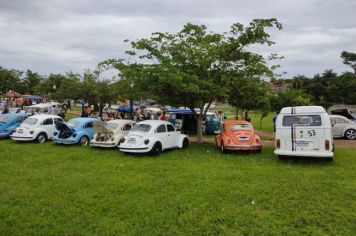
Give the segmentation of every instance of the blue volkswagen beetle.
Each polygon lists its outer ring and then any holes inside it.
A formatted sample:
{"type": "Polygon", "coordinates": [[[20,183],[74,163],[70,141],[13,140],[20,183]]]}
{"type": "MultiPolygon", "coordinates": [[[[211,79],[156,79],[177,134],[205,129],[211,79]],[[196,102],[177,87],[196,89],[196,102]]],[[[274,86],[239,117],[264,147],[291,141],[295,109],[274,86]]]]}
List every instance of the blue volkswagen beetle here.
{"type": "Polygon", "coordinates": [[[0,117],[0,138],[6,138],[10,136],[15,128],[19,127],[23,120],[24,120],[29,116],[23,113],[8,113],[6,114],[1,114],[0,117]]]}
{"type": "Polygon", "coordinates": [[[63,122],[58,122],[56,125],[58,132],[54,138],[54,142],[58,144],[79,144],[82,146],[87,146],[92,138],[93,138],[94,134],[93,126],[95,122],[100,122],[98,119],[94,118],[74,118],[65,123],[63,122]]]}

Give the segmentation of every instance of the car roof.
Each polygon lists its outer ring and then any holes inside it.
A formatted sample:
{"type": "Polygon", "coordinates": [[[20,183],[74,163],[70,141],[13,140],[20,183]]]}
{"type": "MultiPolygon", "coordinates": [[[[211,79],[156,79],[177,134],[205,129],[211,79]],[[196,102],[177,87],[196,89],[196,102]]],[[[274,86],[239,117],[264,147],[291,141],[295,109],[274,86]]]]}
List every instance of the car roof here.
{"type": "Polygon", "coordinates": [[[111,120],[106,123],[110,123],[121,124],[131,123],[135,123],[135,121],[126,119],[113,119],[115,120],[111,120]]]}
{"type": "Polygon", "coordinates": [[[224,125],[239,124],[251,124],[250,122],[243,120],[227,120],[229,121],[224,121],[224,125]]]}
{"type": "Polygon", "coordinates": [[[159,125],[163,124],[167,124],[174,125],[170,122],[161,120],[143,120],[145,121],[141,121],[136,124],[148,124],[152,126],[153,127],[159,126],[159,125]]]}
{"type": "Polygon", "coordinates": [[[40,120],[50,118],[58,118],[62,119],[62,118],[56,115],[46,114],[41,114],[37,115],[33,115],[28,117],[31,118],[29,117],[34,118],[35,118],[40,120]]]}
{"type": "Polygon", "coordinates": [[[326,113],[326,110],[321,106],[296,106],[294,107],[285,107],[281,109],[280,114],[297,114],[314,113],[326,113]]]}
{"type": "Polygon", "coordinates": [[[81,124],[84,123],[92,121],[98,121],[100,120],[96,118],[86,117],[75,117],[77,118],[73,118],[68,121],[72,121],[71,120],[79,121],[81,124]]]}

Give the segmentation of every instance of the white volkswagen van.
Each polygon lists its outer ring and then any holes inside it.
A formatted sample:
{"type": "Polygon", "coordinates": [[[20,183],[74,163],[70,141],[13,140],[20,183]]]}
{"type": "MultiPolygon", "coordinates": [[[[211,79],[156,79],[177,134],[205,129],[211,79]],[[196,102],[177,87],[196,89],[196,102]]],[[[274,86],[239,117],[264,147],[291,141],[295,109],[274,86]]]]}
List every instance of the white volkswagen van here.
{"type": "Polygon", "coordinates": [[[274,153],[279,156],[299,156],[318,157],[327,158],[328,160],[332,160],[334,155],[333,150],[333,141],[332,128],[330,118],[325,109],[320,106],[300,106],[296,107],[287,107],[283,108],[277,117],[276,122],[275,150],[274,153]]]}

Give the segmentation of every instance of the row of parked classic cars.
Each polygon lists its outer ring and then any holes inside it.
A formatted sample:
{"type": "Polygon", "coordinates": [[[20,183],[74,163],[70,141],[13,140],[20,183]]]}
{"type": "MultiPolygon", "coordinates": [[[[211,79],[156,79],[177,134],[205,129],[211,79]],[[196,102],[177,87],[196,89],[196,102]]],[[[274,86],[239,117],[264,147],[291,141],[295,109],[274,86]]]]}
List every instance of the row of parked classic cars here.
{"type": "MultiPolygon", "coordinates": [[[[47,114],[29,116],[23,113],[9,113],[0,115],[0,138],[10,137],[16,141],[36,141],[40,144],[52,139],[56,144],[79,144],[83,146],[90,145],[94,147],[106,147],[110,148],[117,147],[123,152],[160,154],[164,150],[176,148],[186,148],[189,144],[188,137],[175,127],[171,122],[158,120],[146,120],[139,122],[121,119],[104,122],[95,118],[74,118],[66,122],[59,116],[47,114]]],[[[328,115],[324,108],[316,106],[306,106],[304,107],[291,107],[283,108],[276,121],[275,154],[282,156],[288,155],[303,156],[303,155],[333,158],[333,137],[345,137],[349,139],[356,139],[356,124],[344,117],[336,115],[328,115]]],[[[227,150],[252,151],[261,151],[262,145],[261,139],[256,133],[251,123],[239,120],[230,120],[223,123],[220,131],[215,138],[215,143],[223,153],[227,150]]]]}

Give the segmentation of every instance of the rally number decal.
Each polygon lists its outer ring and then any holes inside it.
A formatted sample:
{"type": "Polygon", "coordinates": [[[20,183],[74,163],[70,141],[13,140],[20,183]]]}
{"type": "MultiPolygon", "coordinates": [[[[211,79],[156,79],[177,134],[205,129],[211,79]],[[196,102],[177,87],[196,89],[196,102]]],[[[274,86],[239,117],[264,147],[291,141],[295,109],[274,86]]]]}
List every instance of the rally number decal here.
{"type": "Polygon", "coordinates": [[[315,130],[309,130],[308,132],[309,136],[315,136],[316,134],[315,130]]]}

